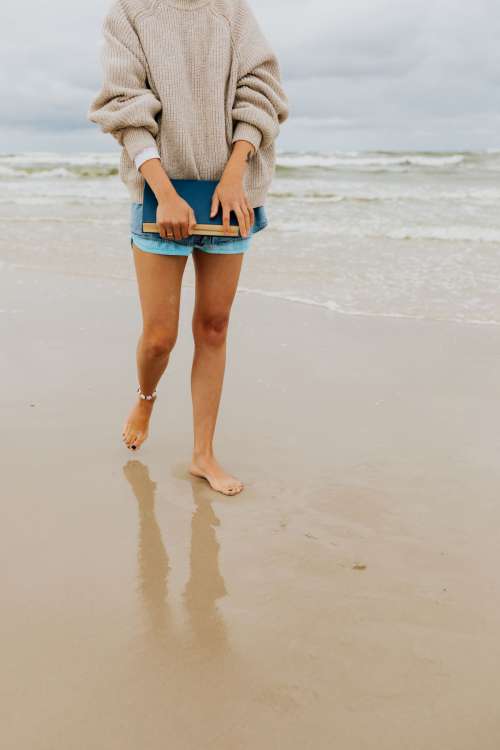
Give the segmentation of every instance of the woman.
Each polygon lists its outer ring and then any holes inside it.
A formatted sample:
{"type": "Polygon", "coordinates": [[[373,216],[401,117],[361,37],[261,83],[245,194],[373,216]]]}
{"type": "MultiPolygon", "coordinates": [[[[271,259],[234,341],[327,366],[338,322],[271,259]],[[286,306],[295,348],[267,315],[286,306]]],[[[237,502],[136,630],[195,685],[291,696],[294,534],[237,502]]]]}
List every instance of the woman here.
{"type": "Polygon", "coordinates": [[[246,0],[115,0],[103,24],[104,45],[102,49],[103,85],[88,110],[88,118],[121,144],[120,176],[131,193],[131,241],[144,325],[137,347],[138,397],[124,424],[122,436],[127,447],[135,451],[147,437],[157,386],[167,364],[177,336],[181,283],[188,254],[192,253],[196,276],[196,292],[192,326],[195,348],[191,379],[194,427],[194,446],[190,472],[207,480],[214,489],[225,494],[240,493],[244,484],[221,467],[214,454],[213,441],[225,367],[227,326],[244,254],[248,250],[253,233],[267,224],[264,203],[275,168],[275,139],[288,114],[288,100],[282,88],[279,63],[246,0]],[[212,200],[212,217],[222,207],[223,223],[227,227],[233,210],[241,233],[235,238],[190,235],[196,216],[170,183],[174,179],[218,180],[212,200]],[[142,233],[141,214],[145,180],[158,198],[157,220],[161,237],[142,233]]]}

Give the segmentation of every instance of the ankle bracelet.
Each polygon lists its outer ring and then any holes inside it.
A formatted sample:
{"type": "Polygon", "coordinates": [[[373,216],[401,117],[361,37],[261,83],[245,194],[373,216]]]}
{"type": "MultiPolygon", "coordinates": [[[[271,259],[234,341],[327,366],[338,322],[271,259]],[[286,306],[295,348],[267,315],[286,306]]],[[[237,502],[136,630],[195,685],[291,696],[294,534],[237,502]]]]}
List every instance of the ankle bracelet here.
{"type": "Polygon", "coordinates": [[[157,393],[155,389],[152,394],[148,395],[146,395],[141,391],[140,386],[137,388],[137,392],[140,398],[146,400],[153,400],[157,397],[157,393]]]}

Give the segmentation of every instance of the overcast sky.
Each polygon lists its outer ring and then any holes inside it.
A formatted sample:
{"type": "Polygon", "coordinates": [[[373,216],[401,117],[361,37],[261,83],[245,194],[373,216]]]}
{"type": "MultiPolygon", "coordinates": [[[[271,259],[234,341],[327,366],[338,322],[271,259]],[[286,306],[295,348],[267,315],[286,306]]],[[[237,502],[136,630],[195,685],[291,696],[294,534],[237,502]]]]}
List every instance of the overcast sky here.
{"type": "MultiPolygon", "coordinates": [[[[250,0],[262,27],[280,59],[285,87],[290,99],[291,115],[279,136],[278,149],[322,150],[399,149],[449,150],[500,147],[500,0],[250,0]]],[[[110,0],[24,0],[22,4],[11,3],[0,11],[0,151],[45,150],[117,150],[113,137],[100,133],[98,126],[86,122],[86,109],[102,83],[99,59],[100,27],[110,0]]]]}

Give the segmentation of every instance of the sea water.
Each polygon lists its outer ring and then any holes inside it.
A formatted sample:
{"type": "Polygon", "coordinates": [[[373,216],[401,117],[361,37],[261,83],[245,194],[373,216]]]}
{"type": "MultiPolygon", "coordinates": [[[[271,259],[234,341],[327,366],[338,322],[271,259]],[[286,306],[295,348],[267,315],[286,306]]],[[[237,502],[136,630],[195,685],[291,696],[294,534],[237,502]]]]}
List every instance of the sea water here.
{"type": "MultiPolygon", "coordinates": [[[[246,256],[240,282],[241,289],[323,307],[342,314],[387,316],[456,321],[460,323],[500,325],[500,151],[451,153],[383,152],[336,153],[280,152],[267,203],[269,226],[255,238],[251,252],[246,256]]],[[[0,261],[11,264],[99,276],[135,278],[128,233],[128,194],[118,175],[119,152],[105,153],[33,153],[0,155],[0,261]]],[[[185,281],[192,284],[192,268],[185,281]]]]}

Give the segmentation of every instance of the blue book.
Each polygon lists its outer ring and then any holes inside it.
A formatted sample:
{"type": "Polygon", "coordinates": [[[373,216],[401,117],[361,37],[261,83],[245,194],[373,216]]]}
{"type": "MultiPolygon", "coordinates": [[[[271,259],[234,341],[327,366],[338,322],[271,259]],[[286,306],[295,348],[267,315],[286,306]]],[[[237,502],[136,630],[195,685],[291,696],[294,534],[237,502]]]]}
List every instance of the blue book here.
{"type": "MultiPolygon", "coordinates": [[[[191,233],[198,235],[233,236],[240,236],[239,226],[236,217],[232,211],[230,214],[230,233],[223,231],[222,218],[222,209],[220,205],[218,212],[214,217],[210,217],[210,211],[213,194],[219,181],[213,180],[170,179],[177,193],[193,208],[197,222],[191,233]]],[[[143,232],[159,233],[156,219],[158,203],[155,195],[149,184],[145,180],[143,199],[143,232]]],[[[264,228],[267,224],[264,207],[254,207],[255,222],[252,228],[252,234],[264,228]]]]}

